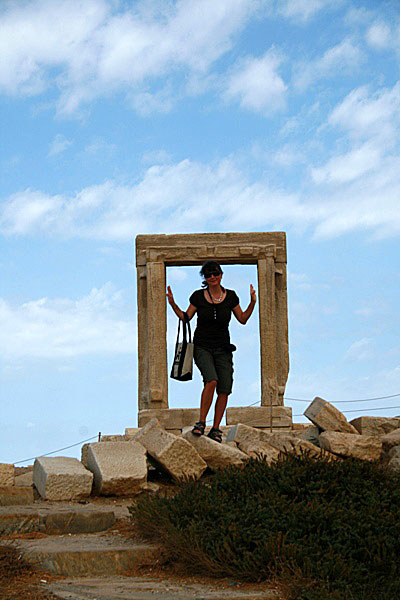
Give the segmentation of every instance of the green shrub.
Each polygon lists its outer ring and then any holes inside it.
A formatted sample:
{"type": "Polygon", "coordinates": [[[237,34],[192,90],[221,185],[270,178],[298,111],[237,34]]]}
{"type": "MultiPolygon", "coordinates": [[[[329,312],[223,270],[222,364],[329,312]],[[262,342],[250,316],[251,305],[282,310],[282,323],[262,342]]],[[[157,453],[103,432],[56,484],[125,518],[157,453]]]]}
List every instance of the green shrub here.
{"type": "Polygon", "coordinates": [[[278,576],[291,583],[295,600],[350,599],[392,600],[400,595],[400,476],[390,474],[376,464],[353,459],[342,461],[315,460],[305,455],[299,457],[288,455],[269,467],[264,461],[251,460],[244,469],[231,468],[215,474],[211,479],[183,484],[174,497],[142,498],[131,510],[132,516],[144,537],[162,544],[173,561],[190,569],[218,576],[231,576],[242,580],[257,582],[278,576]]]}

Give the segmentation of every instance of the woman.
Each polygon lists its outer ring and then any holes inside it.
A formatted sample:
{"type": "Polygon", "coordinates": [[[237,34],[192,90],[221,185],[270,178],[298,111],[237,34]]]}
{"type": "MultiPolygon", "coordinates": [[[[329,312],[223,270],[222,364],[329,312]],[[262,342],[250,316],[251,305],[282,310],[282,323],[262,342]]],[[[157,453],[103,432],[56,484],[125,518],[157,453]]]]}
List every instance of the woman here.
{"type": "MultiPolygon", "coordinates": [[[[230,343],[229,324],[232,312],[241,324],[245,325],[252,313],[256,302],[256,292],[250,284],[250,303],[246,310],[242,311],[238,297],[234,291],[226,289],[220,285],[223,273],[220,265],[215,261],[209,260],[203,264],[199,274],[203,277],[202,289],[196,290],[190,297],[190,303],[186,313],[189,321],[197,311],[197,325],[194,335],[194,360],[203,377],[204,387],[201,397],[200,414],[200,420],[194,425],[192,433],[199,436],[204,434],[206,423],[206,418],[210,408],[215,390],[217,391],[217,396],[213,426],[208,434],[210,438],[218,442],[222,442],[222,433],[219,428],[227,403],[228,395],[232,392],[233,374],[232,352],[237,348],[230,343]]],[[[175,302],[170,286],[167,287],[167,299],[175,313],[180,319],[184,320],[184,313],[175,302]]]]}

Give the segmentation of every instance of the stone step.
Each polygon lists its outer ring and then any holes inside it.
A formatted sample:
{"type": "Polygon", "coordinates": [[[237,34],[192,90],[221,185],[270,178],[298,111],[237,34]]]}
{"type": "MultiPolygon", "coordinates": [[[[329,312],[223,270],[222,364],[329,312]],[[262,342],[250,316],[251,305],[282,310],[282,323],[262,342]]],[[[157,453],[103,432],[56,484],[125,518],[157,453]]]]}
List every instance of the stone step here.
{"type": "Polygon", "coordinates": [[[112,527],[116,521],[114,510],[103,511],[85,510],[43,511],[37,510],[21,512],[21,509],[12,511],[0,511],[0,536],[6,536],[29,533],[40,532],[50,535],[54,535],[88,533],[92,533],[106,530],[112,527]]]}
{"type": "Polygon", "coordinates": [[[52,536],[36,539],[22,539],[2,542],[18,547],[25,559],[45,571],[59,575],[74,577],[104,575],[122,575],[140,566],[148,566],[154,563],[159,555],[159,547],[135,540],[116,534],[93,533],[91,534],[52,536]]]}

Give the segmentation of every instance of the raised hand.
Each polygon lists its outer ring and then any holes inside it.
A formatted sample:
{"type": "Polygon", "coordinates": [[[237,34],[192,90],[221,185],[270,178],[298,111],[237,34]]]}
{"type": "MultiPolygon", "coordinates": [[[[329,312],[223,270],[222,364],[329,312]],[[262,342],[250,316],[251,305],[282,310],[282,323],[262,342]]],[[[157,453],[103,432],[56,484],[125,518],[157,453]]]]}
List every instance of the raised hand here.
{"type": "Polygon", "coordinates": [[[250,298],[252,302],[256,303],[257,299],[256,292],[251,283],[250,285],[250,298]]]}
{"type": "Polygon", "coordinates": [[[175,304],[174,297],[170,286],[167,287],[167,292],[166,296],[169,303],[172,307],[175,304]]]}

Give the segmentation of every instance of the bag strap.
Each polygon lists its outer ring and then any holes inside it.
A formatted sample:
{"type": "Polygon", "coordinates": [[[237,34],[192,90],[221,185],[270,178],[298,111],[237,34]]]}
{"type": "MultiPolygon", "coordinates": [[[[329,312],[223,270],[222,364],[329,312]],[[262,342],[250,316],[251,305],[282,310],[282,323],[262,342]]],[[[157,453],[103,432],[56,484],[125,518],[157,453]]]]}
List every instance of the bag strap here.
{"type": "Polygon", "coordinates": [[[188,342],[191,343],[192,341],[191,331],[190,322],[188,316],[186,312],[184,312],[183,330],[184,340],[186,341],[187,336],[186,332],[186,328],[187,328],[188,336],[188,342]]]}
{"type": "Polygon", "coordinates": [[[178,317],[178,330],[177,334],[176,347],[179,342],[179,339],[181,323],[182,322],[183,341],[186,345],[187,341],[192,344],[192,338],[190,324],[188,316],[186,312],[183,313],[184,317],[184,320],[182,321],[178,317]]]}

